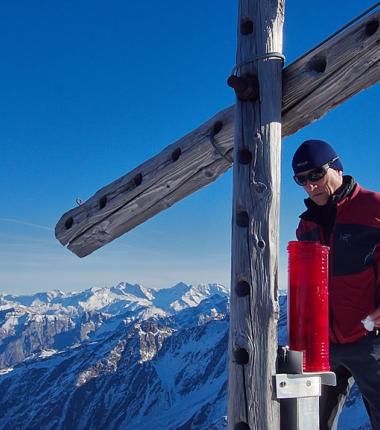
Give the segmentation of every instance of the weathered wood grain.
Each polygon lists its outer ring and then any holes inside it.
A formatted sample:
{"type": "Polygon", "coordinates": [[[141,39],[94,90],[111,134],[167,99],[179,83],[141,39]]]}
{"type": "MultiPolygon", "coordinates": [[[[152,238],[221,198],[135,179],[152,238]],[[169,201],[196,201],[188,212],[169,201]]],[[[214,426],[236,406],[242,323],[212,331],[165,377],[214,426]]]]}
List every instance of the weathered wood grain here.
{"type": "MultiPolygon", "coordinates": [[[[56,237],[64,245],[81,257],[85,256],[108,243],[189,194],[215,180],[231,166],[233,143],[234,123],[234,111],[232,106],[219,113],[195,130],[166,148],[160,153],[121,178],[103,188],[79,207],[73,209],[63,215],[56,226],[56,237]],[[217,129],[221,122],[222,128],[215,136],[214,147],[210,138],[216,125],[217,129]],[[182,151],[178,159],[173,161],[178,155],[178,150],[182,151]]],[[[317,119],[336,106],[355,94],[380,80],[380,32],[378,27],[380,12],[378,11],[369,15],[288,66],[283,72],[282,137],[289,135],[317,119]]]]}
{"type": "Polygon", "coordinates": [[[98,191],[95,195],[82,205],[70,211],[62,217],[56,228],[56,235],[63,245],[69,243],[68,248],[81,257],[85,256],[161,211],[169,207],[177,201],[216,179],[231,166],[232,159],[230,154],[233,148],[231,131],[233,119],[233,112],[226,110],[221,112],[190,134],[166,148],[159,154],[125,176],[98,191]],[[213,139],[215,124],[223,123],[223,127],[213,139]],[[65,228],[65,222],[73,220],[72,228],[65,228]],[[180,147],[180,153],[176,152],[180,147]],[[100,208],[103,202],[104,207],[100,208]]]}
{"type": "Polygon", "coordinates": [[[232,246],[228,392],[228,430],[235,430],[239,424],[253,430],[278,430],[280,426],[279,403],[274,397],[273,379],[276,373],[278,304],[277,299],[280,175],[282,61],[276,57],[249,62],[253,58],[273,52],[282,53],[282,32],[284,16],[284,0],[240,0],[239,23],[249,20],[253,23],[254,33],[243,35],[238,31],[237,64],[248,63],[239,70],[242,75],[257,75],[259,82],[259,101],[236,101],[233,182],[232,246]],[[241,291],[243,281],[246,286],[245,296],[241,291]]]}
{"type": "Polygon", "coordinates": [[[379,81],[380,77],[380,34],[379,27],[380,11],[376,11],[336,36],[287,67],[284,71],[283,78],[283,108],[282,113],[283,135],[289,135],[319,118],[332,109],[353,95],[379,81]]]}

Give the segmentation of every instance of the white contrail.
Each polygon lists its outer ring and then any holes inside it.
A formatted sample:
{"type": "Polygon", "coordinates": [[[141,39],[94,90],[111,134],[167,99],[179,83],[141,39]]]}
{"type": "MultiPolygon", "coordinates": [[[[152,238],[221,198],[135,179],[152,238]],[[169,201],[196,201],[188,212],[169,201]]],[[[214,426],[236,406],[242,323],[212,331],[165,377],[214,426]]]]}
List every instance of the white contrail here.
{"type": "Polygon", "coordinates": [[[51,231],[54,231],[54,229],[50,227],[42,225],[36,224],[21,220],[16,219],[4,218],[0,218],[0,221],[14,223],[32,227],[38,228],[51,231]]]}

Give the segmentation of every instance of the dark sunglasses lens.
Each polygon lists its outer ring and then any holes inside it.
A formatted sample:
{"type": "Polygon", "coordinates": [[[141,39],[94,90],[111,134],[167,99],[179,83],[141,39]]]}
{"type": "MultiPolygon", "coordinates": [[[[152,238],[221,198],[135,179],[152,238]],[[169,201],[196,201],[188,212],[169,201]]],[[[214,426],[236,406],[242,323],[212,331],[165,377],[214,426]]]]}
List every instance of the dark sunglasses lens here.
{"type": "Polygon", "coordinates": [[[312,182],[316,182],[322,178],[324,177],[328,170],[323,167],[321,167],[315,169],[311,171],[306,175],[296,175],[295,174],[294,179],[297,184],[301,186],[305,186],[306,185],[308,180],[312,182]]]}
{"type": "Polygon", "coordinates": [[[320,168],[315,169],[308,174],[308,179],[313,182],[315,182],[324,177],[327,171],[325,168],[322,167],[320,168]]]}
{"type": "Polygon", "coordinates": [[[302,186],[306,185],[308,177],[307,175],[295,175],[294,178],[295,182],[299,185],[302,186]]]}

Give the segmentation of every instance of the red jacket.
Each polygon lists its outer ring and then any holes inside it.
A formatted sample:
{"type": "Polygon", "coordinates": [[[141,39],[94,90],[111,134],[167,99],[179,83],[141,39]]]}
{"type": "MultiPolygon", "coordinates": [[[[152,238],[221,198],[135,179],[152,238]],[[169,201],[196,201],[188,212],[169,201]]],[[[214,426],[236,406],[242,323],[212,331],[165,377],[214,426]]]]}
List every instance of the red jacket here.
{"type": "Polygon", "coordinates": [[[314,214],[309,200],[309,209],[302,215],[297,231],[297,240],[315,240],[330,247],[329,272],[330,270],[329,291],[330,315],[330,341],[336,343],[348,343],[356,341],[368,333],[360,321],[374,311],[380,304],[380,289],[379,285],[380,269],[380,194],[366,190],[356,184],[350,194],[339,201],[334,208],[335,221],[328,227],[319,224],[324,224],[315,214],[319,209],[315,208],[314,214]],[[326,234],[326,228],[330,228],[330,234],[326,234]]]}

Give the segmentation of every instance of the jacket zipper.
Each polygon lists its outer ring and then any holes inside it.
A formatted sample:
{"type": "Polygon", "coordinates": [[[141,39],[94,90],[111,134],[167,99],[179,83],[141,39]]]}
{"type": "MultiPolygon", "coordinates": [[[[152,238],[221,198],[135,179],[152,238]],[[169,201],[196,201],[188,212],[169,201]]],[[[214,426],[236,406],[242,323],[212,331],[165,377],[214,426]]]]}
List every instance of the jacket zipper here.
{"type": "Polygon", "coordinates": [[[377,300],[377,290],[379,286],[378,285],[378,270],[377,265],[375,259],[375,254],[372,262],[374,274],[374,300],[375,308],[377,309],[379,305],[378,301],[377,300]]]}
{"type": "Polygon", "coordinates": [[[329,306],[329,326],[334,338],[335,343],[340,343],[340,342],[334,329],[333,320],[333,312],[331,302],[331,289],[332,267],[333,256],[332,251],[332,243],[334,235],[335,229],[335,225],[336,217],[334,223],[334,224],[331,230],[329,237],[325,237],[325,232],[321,226],[321,235],[323,239],[325,245],[329,246],[330,249],[328,261],[329,266],[328,275],[328,284],[329,300],[328,298],[329,306]]]}

